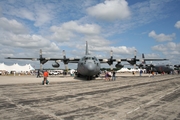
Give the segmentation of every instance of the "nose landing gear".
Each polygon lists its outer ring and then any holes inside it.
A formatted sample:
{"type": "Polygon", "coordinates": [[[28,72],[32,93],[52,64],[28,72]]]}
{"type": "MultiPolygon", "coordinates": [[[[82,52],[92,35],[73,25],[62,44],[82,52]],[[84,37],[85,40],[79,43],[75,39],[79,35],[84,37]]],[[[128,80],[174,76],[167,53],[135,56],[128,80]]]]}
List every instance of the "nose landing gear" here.
{"type": "Polygon", "coordinates": [[[93,76],[87,76],[87,80],[92,80],[93,76]]]}

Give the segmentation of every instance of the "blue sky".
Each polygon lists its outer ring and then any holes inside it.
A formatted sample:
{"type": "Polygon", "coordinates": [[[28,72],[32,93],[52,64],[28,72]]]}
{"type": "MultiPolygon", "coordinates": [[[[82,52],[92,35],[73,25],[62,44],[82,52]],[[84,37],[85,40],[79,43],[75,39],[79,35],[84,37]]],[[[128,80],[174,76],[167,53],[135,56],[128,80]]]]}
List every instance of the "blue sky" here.
{"type": "MultiPolygon", "coordinates": [[[[47,0],[49,1],[41,0],[1,0],[0,3],[0,59],[0,63],[4,62],[6,64],[11,65],[14,63],[18,63],[22,65],[28,63],[32,64],[35,68],[39,67],[39,62],[16,60],[6,60],[5,57],[39,57],[39,49],[43,49],[43,57],[57,57],[62,58],[62,50],[66,50],[67,57],[81,58],[85,53],[85,41],[88,41],[90,53],[99,58],[110,58],[110,50],[113,50],[113,54],[114,58],[132,58],[134,55],[134,50],[137,50],[137,57],[141,59],[141,54],[145,52],[145,57],[150,58],[166,58],[170,59],[162,64],[180,64],[180,13],[179,15],[180,7],[180,0],[104,0],[47,0]]],[[[43,67],[51,67],[52,62],[48,62],[43,67]]],[[[74,68],[76,65],[71,64],[68,66],[74,68]]]]}

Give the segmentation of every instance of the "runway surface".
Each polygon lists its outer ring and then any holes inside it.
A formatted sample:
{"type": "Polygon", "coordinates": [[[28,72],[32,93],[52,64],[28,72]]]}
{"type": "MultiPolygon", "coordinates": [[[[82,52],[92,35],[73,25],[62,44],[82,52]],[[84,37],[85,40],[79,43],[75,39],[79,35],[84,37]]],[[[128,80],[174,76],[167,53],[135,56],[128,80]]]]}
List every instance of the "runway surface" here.
{"type": "Polygon", "coordinates": [[[16,120],[75,120],[150,120],[155,119],[162,120],[180,120],[180,75],[158,75],[160,76],[151,77],[145,76],[141,77],[137,76],[121,76],[116,79],[116,81],[110,81],[106,82],[101,78],[96,80],[88,81],[81,80],[75,79],[71,77],[62,78],[58,77],[49,77],[50,85],[41,85],[42,78],[36,78],[33,76],[0,76],[1,81],[0,88],[0,119],[3,120],[7,119],[16,120]]]}

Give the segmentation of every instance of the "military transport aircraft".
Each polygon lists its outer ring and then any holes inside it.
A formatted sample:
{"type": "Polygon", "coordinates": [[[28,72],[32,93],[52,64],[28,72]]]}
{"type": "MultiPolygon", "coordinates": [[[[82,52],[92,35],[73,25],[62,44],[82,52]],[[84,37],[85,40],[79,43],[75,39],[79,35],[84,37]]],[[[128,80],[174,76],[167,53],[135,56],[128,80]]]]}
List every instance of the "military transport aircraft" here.
{"type": "Polygon", "coordinates": [[[152,72],[150,71],[156,72],[162,74],[163,73],[167,73],[168,74],[173,73],[174,69],[169,66],[171,65],[166,64],[168,65],[154,65],[152,64],[147,66],[144,68],[148,71],[146,72],[152,72]]]}
{"type": "Polygon", "coordinates": [[[162,73],[164,72],[169,74],[174,71],[170,66],[172,66],[168,64],[166,65],[155,65],[151,63],[152,64],[146,64],[146,60],[144,54],[142,54],[142,63],[138,65],[136,65],[140,68],[145,69],[148,71],[146,72],[151,72],[151,71],[155,72],[162,73]]]}
{"type": "MultiPolygon", "coordinates": [[[[136,55],[134,58],[128,59],[113,59],[112,52],[111,50],[111,57],[108,59],[98,59],[94,56],[89,54],[88,49],[88,43],[86,40],[86,50],[85,55],[81,58],[66,58],[65,52],[63,49],[64,56],[63,54],[63,58],[46,58],[42,57],[42,50],[40,50],[40,57],[38,58],[18,58],[8,57],[5,59],[15,59],[32,60],[39,60],[40,62],[40,68],[42,71],[42,65],[46,63],[48,61],[55,61],[55,63],[51,65],[56,68],[61,66],[59,65],[61,64],[58,63],[62,61],[65,65],[66,69],[68,63],[78,63],[77,68],[77,76],[86,76],[88,80],[90,80],[94,77],[98,77],[100,73],[100,68],[101,63],[107,63],[112,67],[113,62],[117,62],[117,65],[116,63],[115,67],[120,69],[125,66],[121,64],[121,61],[126,61],[130,63],[131,64],[136,64],[136,61],[140,61],[140,59],[136,59],[136,55]]],[[[148,59],[146,60],[149,61],[158,60],[156,59],[148,59]]],[[[158,59],[159,60],[167,60],[165,59],[158,59]]]]}

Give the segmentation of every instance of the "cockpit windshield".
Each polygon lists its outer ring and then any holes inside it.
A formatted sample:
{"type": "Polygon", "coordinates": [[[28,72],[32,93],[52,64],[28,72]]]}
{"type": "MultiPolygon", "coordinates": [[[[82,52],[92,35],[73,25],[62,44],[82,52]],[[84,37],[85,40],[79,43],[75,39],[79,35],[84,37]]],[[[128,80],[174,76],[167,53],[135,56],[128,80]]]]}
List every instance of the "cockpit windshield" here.
{"type": "Polygon", "coordinates": [[[82,60],[93,60],[97,61],[97,58],[95,57],[83,57],[82,60]]]}

